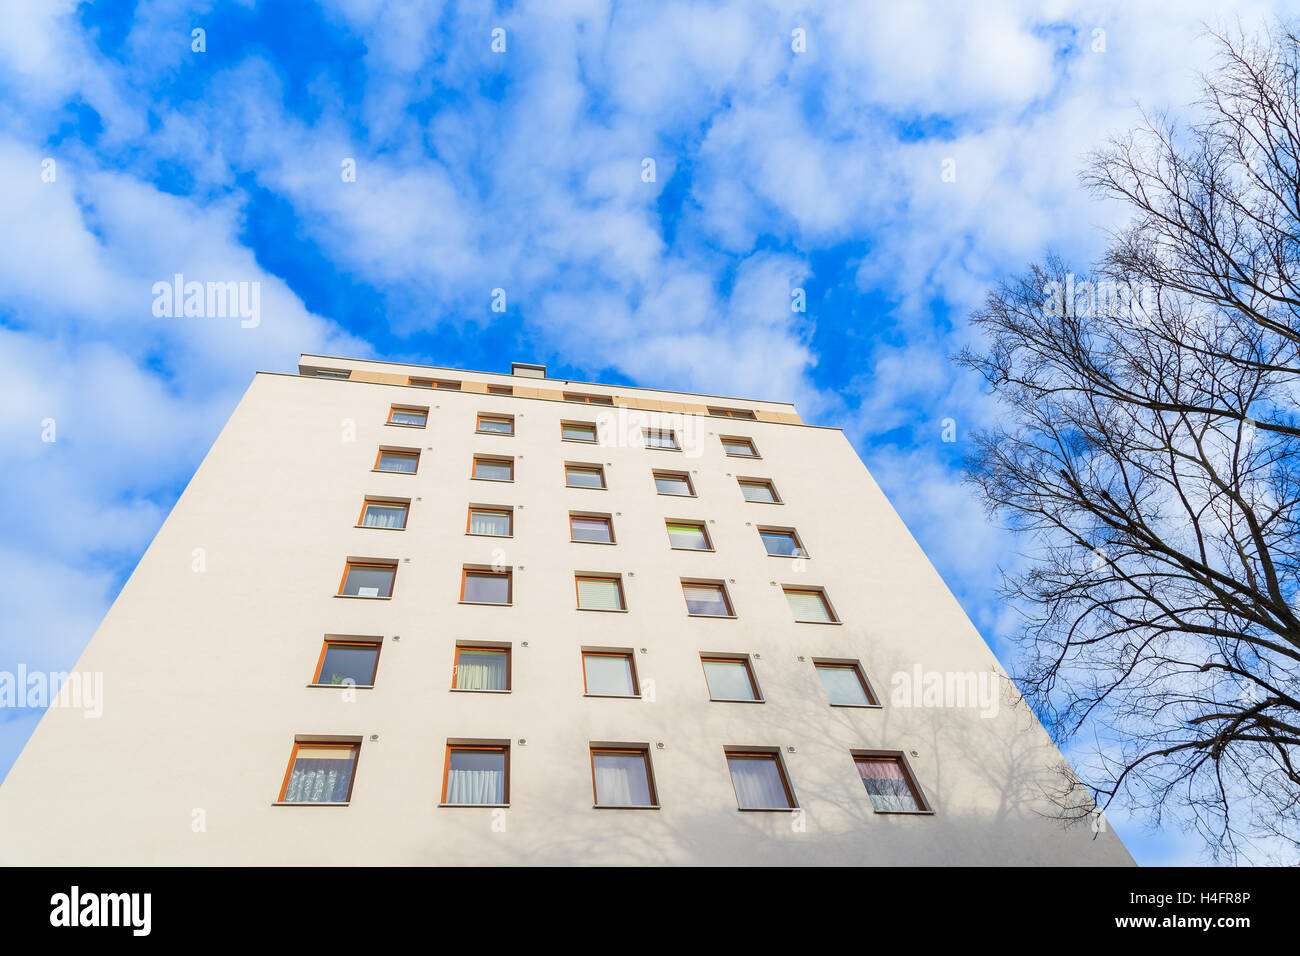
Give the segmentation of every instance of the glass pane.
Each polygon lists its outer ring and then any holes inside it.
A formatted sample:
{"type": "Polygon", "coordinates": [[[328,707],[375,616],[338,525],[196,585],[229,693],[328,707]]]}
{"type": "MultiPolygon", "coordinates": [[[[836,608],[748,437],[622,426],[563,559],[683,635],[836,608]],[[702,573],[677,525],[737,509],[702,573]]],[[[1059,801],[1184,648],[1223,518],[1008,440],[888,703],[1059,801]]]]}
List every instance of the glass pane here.
{"type": "Polygon", "coordinates": [[[403,528],[405,524],[406,510],[405,506],[400,505],[380,504],[367,504],[362,523],[364,527],[393,528],[403,528]]]}
{"type": "Polygon", "coordinates": [[[821,593],[816,591],[796,591],[786,590],[786,596],[796,621],[803,622],[828,622],[832,621],[828,608],[821,593]]]}
{"type": "Polygon", "coordinates": [[[499,419],[481,418],[479,421],[479,430],[483,432],[488,432],[502,434],[513,434],[513,420],[499,419]]]}
{"type": "Polygon", "coordinates": [[[420,425],[426,425],[426,413],[417,411],[392,410],[390,421],[397,424],[420,425]]]}
{"type": "Polygon", "coordinates": [[[719,700],[757,700],[746,663],[741,661],[727,661],[707,660],[703,662],[711,698],[719,700]]]}
{"type": "Polygon", "coordinates": [[[800,552],[793,535],[785,532],[777,532],[759,531],[769,555],[798,557],[800,552]]]}
{"type": "Polygon", "coordinates": [[[870,701],[855,668],[846,666],[816,665],[816,669],[831,704],[852,705],[871,705],[870,701]]]}
{"type": "Polygon", "coordinates": [[[603,487],[602,475],[599,471],[588,469],[567,468],[566,472],[568,485],[575,487],[598,488],[603,487]]]}
{"type": "Polygon", "coordinates": [[[322,684],[344,684],[348,682],[358,685],[370,685],[373,680],[378,647],[372,646],[327,644],[317,681],[322,684]]]}
{"type": "Polygon", "coordinates": [[[690,488],[686,479],[673,476],[663,476],[655,475],[656,488],[660,494],[690,496],[690,488]]]}
{"type": "Polygon", "coordinates": [[[586,654],[583,659],[586,678],[586,693],[593,694],[615,696],[635,696],[635,691],[631,663],[628,657],[621,655],[604,655],[586,654]]]}
{"type": "Polygon", "coordinates": [[[594,426],[581,425],[569,425],[567,424],[562,426],[562,437],[566,439],[593,441],[596,439],[596,435],[594,426]]]}
{"type": "Polygon", "coordinates": [[[646,759],[643,754],[592,752],[597,805],[607,806],[652,806],[649,783],[646,771],[646,759]]]}
{"type": "Polygon", "coordinates": [[[503,751],[454,750],[450,751],[447,781],[446,803],[466,805],[500,804],[505,803],[505,755],[503,751]]]}
{"type": "Polygon", "coordinates": [[[876,811],[903,811],[924,809],[917,802],[900,761],[896,759],[856,758],[856,762],[865,787],[869,793],[873,807],[876,811]]]}
{"type": "Polygon", "coordinates": [[[677,447],[674,435],[671,433],[650,432],[645,434],[645,443],[647,447],[658,448],[668,448],[673,449],[677,447]]]}
{"type": "Polygon", "coordinates": [[[746,442],[723,440],[722,444],[728,455],[746,457],[755,457],[752,447],[746,442]]]}
{"type": "Polygon", "coordinates": [[[610,579],[588,579],[577,579],[577,585],[578,607],[585,609],[614,610],[622,610],[622,605],[620,590],[617,582],[610,579]]]}
{"type": "Polygon", "coordinates": [[[457,655],[455,686],[459,689],[484,690],[507,690],[508,652],[501,650],[460,648],[457,655]]]}
{"type": "Polygon", "coordinates": [[[687,605],[688,613],[696,615],[721,616],[729,616],[729,611],[721,587],[710,585],[684,585],[683,590],[687,605]]]}
{"type": "Polygon", "coordinates": [[[742,483],[741,486],[744,497],[747,501],[771,503],[776,500],[769,485],[764,484],[742,483]]]}
{"type": "Polygon", "coordinates": [[[709,546],[706,534],[701,526],[689,524],[667,524],[671,547],[682,549],[708,550],[709,546]]]}
{"type": "Polygon", "coordinates": [[[468,572],[465,577],[464,588],[464,600],[468,602],[500,604],[509,603],[509,578],[507,574],[476,572],[468,572]]]}
{"type": "Polygon", "coordinates": [[[377,470],[406,473],[414,473],[416,470],[417,456],[385,452],[380,455],[377,470]]]}
{"type": "Polygon", "coordinates": [[[611,543],[610,523],[605,519],[571,517],[572,540],[582,542],[588,542],[611,543]]]}
{"type": "Polygon", "coordinates": [[[348,570],[342,594],[366,597],[390,597],[394,573],[394,569],[382,567],[351,566],[348,570]]]}
{"type": "Polygon", "coordinates": [[[299,746],[296,752],[293,768],[283,798],[285,802],[308,803],[346,802],[352,774],[356,749],[352,747],[319,747],[299,746]]]}
{"type": "Polygon", "coordinates": [[[470,515],[469,530],[471,534],[502,536],[510,536],[511,515],[482,511],[471,511],[470,515]]]}
{"type": "Polygon", "coordinates": [[[513,466],[512,462],[481,460],[475,460],[475,468],[474,477],[496,480],[510,480],[512,476],[513,466]]]}
{"type": "Polygon", "coordinates": [[[728,756],[728,762],[739,807],[747,809],[789,808],[791,803],[785,791],[775,757],[750,757],[728,756]]]}

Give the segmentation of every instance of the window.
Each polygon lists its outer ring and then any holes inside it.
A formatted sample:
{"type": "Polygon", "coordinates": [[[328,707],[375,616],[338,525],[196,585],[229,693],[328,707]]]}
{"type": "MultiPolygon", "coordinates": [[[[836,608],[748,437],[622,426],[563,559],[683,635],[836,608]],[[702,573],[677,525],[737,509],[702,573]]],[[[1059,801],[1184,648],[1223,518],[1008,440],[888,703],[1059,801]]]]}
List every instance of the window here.
{"type": "Polygon", "coordinates": [[[742,657],[723,657],[703,656],[702,661],[711,700],[720,701],[760,701],[761,697],[748,658],[742,657]]]}
{"type": "Polygon", "coordinates": [[[597,439],[597,432],[595,423],[561,422],[561,436],[563,440],[595,443],[597,439]]]}
{"type": "Polygon", "coordinates": [[[472,477],[479,480],[512,481],[514,477],[513,466],[513,459],[481,457],[476,456],[473,460],[472,477]]]}
{"type": "Polygon", "coordinates": [[[709,416],[718,417],[722,417],[743,420],[755,420],[756,417],[754,412],[750,410],[723,408],[719,407],[708,407],[709,416]]]}
{"type": "Polygon", "coordinates": [[[790,530],[759,528],[759,532],[768,555],[786,557],[806,557],[796,533],[790,530]]]}
{"type": "Polygon", "coordinates": [[[391,406],[387,424],[423,427],[427,426],[428,409],[421,409],[391,406]]]}
{"type": "Polygon", "coordinates": [[[312,680],[313,685],[339,685],[374,686],[380,647],[380,643],[372,641],[356,641],[328,638],[324,642],[312,680]]]}
{"type": "Polygon", "coordinates": [[[315,373],[315,377],[320,378],[346,380],[350,378],[350,371],[346,370],[326,369],[318,369],[315,373]]]}
{"type": "Polygon", "coordinates": [[[368,598],[391,598],[396,569],[396,564],[354,562],[350,561],[345,564],[345,571],[340,586],[339,595],[368,598]]]}
{"type": "Polygon", "coordinates": [[[727,456],[733,457],[760,458],[751,439],[722,437],[721,443],[727,456]]]}
{"type": "Polygon", "coordinates": [[[481,434],[496,434],[510,436],[514,436],[514,416],[479,414],[477,417],[476,431],[481,434]]]}
{"type": "Polygon", "coordinates": [[[796,805],[779,757],[776,753],[727,750],[726,756],[739,810],[793,809],[796,805]]]}
{"type": "Polygon", "coordinates": [[[414,387],[433,388],[433,380],[413,377],[408,377],[408,385],[414,387]]]}
{"type": "Polygon", "coordinates": [[[705,524],[701,522],[676,522],[669,520],[666,524],[671,548],[676,549],[709,551],[713,550],[705,524]]]}
{"type": "Polygon", "coordinates": [[[512,603],[512,574],[510,569],[502,571],[464,568],[462,575],[461,601],[465,603],[503,605],[512,603]]]}
{"type": "Polygon", "coordinates": [[[564,392],[564,401],[571,402],[610,406],[614,404],[611,396],[594,395],[564,392]]]}
{"type": "Polygon", "coordinates": [[[444,771],[442,804],[464,806],[501,806],[508,803],[508,747],[501,745],[480,746],[476,745],[448,745],[444,771]]]}
{"type": "Polygon", "coordinates": [[[854,759],[863,782],[876,812],[924,812],[928,809],[901,756],[872,754],[855,755],[854,759]]]}
{"type": "Polygon", "coordinates": [[[419,452],[390,451],[381,449],[378,453],[374,468],[375,471],[407,474],[415,474],[418,466],[419,452]]]}
{"type": "Polygon", "coordinates": [[[591,751],[594,802],[597,807],[651,807],[658,806],[651,777],[649,756],[647,748],[621,749],[592,746],[591,751]]]}
{"type": "Polygon", "coordinates": [[[456,390],[460,390],[462,384],[458,381],[453,381],[411,377],[408,380],[408,385],[418,387],[456,390]]]}
{"type": "Polygon", "coordinates": [[[575,575],[575,585],[577,597],[577,607],[584,610],[617,611],[625,610],[621,579],[615,576],[575,575]]]}
{"type": "Polygon", "coordinates": [[[807,589],[784,587],[783,589],[791,609],[797,622],[820,623],[839,623],[833,612],[822,589],[807,589]]]}
{"type": "Polygon", "coordinates": [[[683,581],[682,585],[688,613],[693,616],[708,616],[729,617],[733,614],[725,586],[720,583],[693,583],[683,581]]]}
{"type": "Polygon", "coordinates": [[[661,430],[645,429],[643,433],[643,442],[645,447],[650,448],[670,450],[681,450],[674,432],[670,430],[661,430]]]}
{"type": "Polygon", "coordinates": [[[579,515],[570,513],[571,540],[575,542],[590,543],[601,543],[610,544],[614,543],[612,528],[612,522],[609,516],[595,516],[579,515]]]}
{"type": "Polygon", "coordinates": [[[599,466],[573,465],[565,465],[566,484],[568,487],[602,489],[606,488],[604,477],[603,468],[599,466]]]}
{"type": "Polygon", "coordinates": [[[738,479],[745,501],[759,503],[781,503],[771,481],[764,479],[738,479]]]}
{"type": "Polygon", "coordinates": [[[355,742],[347,743],[295,741],[286,773],[277,802],[309,804],[330,803],[347,803],[350,798],[360,744],[355,742]]]}
{"type": "Polygon", "coordinates": [[[635,697],[639,695],[632,655],[628,652],[583,651],[584,693],[590,696],[625,697],[635,697]]]}
{"type": "Polygon", "coordinates": [[[358,522],[358,526],[371,528],[402,529],[406,527],[409,504],[401,502],[365,499],[362,512],[358,522]]]}
{"type": "Polygon", "coordinates": [[[815,661],[814,666],[829,700],[831,706],[873,707],[878,706],[857,663],[843,663],[815,661]]]}
{"type": "Polygon", "coordinates": [[[456,646],[451,688],[466,691],[506,691],[510,689],[510,650],[505,647],[456,646]]]}
{"type": "Polygon", "coordinates": [[[695,497],[695,495],[690,477],[686,473],[655,471],[653,474],[657,492],[664,495],[683,496],[695,497]]]}
{"type": "Polygon", "coordinates": [[[511,396],[513,395],[513,386],[493,385],[488,385],[487,390],[488,394],[496,395],[511,396]]]}
{"type": "Polygon", "coordinates": [[[513,533],[513,510],[509,509],[481,508],[471,507],[468,509],[467,528],[466,534],[476,535],[510,537],[513,533]]]}

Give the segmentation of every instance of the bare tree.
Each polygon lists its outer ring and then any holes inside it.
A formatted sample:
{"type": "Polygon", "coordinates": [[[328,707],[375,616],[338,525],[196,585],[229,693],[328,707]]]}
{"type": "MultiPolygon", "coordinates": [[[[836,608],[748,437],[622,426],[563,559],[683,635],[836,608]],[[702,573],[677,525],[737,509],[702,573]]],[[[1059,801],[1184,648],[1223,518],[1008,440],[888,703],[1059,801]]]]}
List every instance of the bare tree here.
{"type": "Polygon", "coordinates": [[[1003,425],[978,435],[966,471],[991,510],[1023,535],[1028,570],[1006,575],[1007,592],[1026,613],[1021,687],[1059,741],[1086,736],[1096,755],[1080,766],[1081,792],[1061,793],[1063,817],[1116,801],[1143,810],[1156,825],[1167,815],[1202,834],[1214,859],[1293,861],[1300,851],[1300,612],[1300,417],[1300,38],[1281,25],[1263,36],[1213,33],[1219,53],[1190,124],[1153,119],[1093,156],[1082,177],[1088,188],[1128,205],[1133,217],[1087,276],[1074,275],[1054,256],[994,291],[973,318],[985,341],[956,360],[982,374],[1006,412],[1003,425]]]}

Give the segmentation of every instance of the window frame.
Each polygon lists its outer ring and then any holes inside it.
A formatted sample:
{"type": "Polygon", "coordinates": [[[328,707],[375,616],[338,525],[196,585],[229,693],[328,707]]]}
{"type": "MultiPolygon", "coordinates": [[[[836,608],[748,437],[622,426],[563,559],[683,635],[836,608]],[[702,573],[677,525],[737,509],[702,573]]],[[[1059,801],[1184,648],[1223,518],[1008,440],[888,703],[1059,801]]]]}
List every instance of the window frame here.
{"type": "Polygon", "coordinates": [[[864,709],[879,709],[883,706],[871,686],[859,661],[831,660],[812,658],[815,675],[819,668],[846,669],[851,670],[855,675],[867,701],[865,704],[845,703],[839,703],[832,701],[819,674],[818,679],[824,694],[826,694],[828,706],[833,707],[864,709]]]}
{"type": "Polygon", "coordinates": [[[901,751],[876,751],[852,749],[849,753],[853,760],[855,772],[859,773],[859,778],[874,813],[908,815],[934,815],[934,808],[927,800],[911,767],[906,754],[901,751]],[[904,777],[916,805],[916,809],[900,810],[877,809],[866,786],[858,761],[879,762],[894,762],[902,769],[904,777]]]}
{"type": "Polygon", "coordinates": [[[734,606],[730,598],[729,591],[725,582],[716,580],[679,579],[682,587],[683,598],[689,617],[711,619],[737,619],[734,606]],[[685,596],[685,590],[687,586],[700,587],[715,587],[721,590],[724,603],[728,609],[728,613],[724,615],[694,613],[690,611],[689,599],[685,596]]]}
{"type": "Polygon", "coordinates": [[[459,603],[468,605],[481,606],[513,606],[513,568],[508,568],[502,571],[497,571],[492,569],[468,566],[462,566],[462,573],[459,603]],[[507,600],[503,602],[472,601],[465,598],[467,581],[470,574],[482,575],[505,576],[507,585],[507,600]]]}
{"type": "Polygon", "coordinates": [[[490,481],[504,483],[511,483],[515,481],[515,459],[511,457],[496,456],[485,454],[476,454],[472,456],[471,480],[490,481]],[[508,464],[510,476],[506,478],[493,478],[480,476],[476,474],[479,462],[495,464],[508,464]]]}
{"type": "Polygon", "coordinates": [[[374,600],[391,600],[395,592],[397,563],[387,563],[375,559],[363,560],[353,560],[347,559],[345,563],[345,567],[336,596],[355,599],[374,600]],[[372,596],[344,594],[344,590],[349,574],[353,568],[386,568],[392,572],[389,584],[389,594],[372,596]]]}
{"type": "Polygon", "coordinates": [[[355,527],[371,530],[397,530],[406,531],[410,515],[410,502],[384,499],[368,496],[364,496],[363,505],[355,527]],[[403,517],[401,527],[395,528],[368,525],[363,522],[371,505],[403,508],[403,517]]]}
{"type": "Polygon", "coordinates": [[[842,622],[830,601],[824,587],[816,586],[802,586],[781,584],[781,588],[795,623],[804,623],[824,625],[838,625],[842,622]],[[789,606],[788,596],[791,593],[802,593],[817,594],[828,617],[828,620],[802,620],[795,616],[794,609],[789,606]]]}
{"type": "Polygon", "coordinates": [[[760,541],[764,544],[766,554],[771,557],[787,559],[808,559],[809,555],[797,531],[792,528],[786,528],[766,526],[754,526],[760,537],[760,541]],[[764,535],[782,536],[787,537],[793,542],[795,549],[795,554],[780,554],[771,552],[767,547],[767,540],[764,535]]]}
{"type": "Polygon", "coordinates": [[[750,655],[733,655],[701,652],[700,659],[703,673],[705,677],[710,702],[739,703],[766,703],[757,681],[751,661],[750,655]],[[704,665],[709,662],[735,664],[743,664],[753,695],[753,699],[735,698],[718,698],[714,696],[712,688],[708,678],[708,669],[704,665]]]}
{"type": "Polygon", "coordinates": [[[444,757],[444,772],[439,807],[508,807],[510,800],[510,748],[508,744],[500,745],[453,744],[448,743],[446,747],[444,757]],[[486,751],[501,752],[503,756],[503,802],[499,804],[481,804],[447,803],[447,794],[451,757],[453,751],[486,751]]]}
{"type": "Polygon", "coordinates": [[[421,457],[420,450],[411,451],[379,447],[371,472],[388,474],[409,475],[417,475],[421,457]],[[385,454],[415,459],[415,467],[411,472],[388,469],[384,469],[379,466],[385,454]]]}
{"type": "Polygon", "coordinates": [[[771,751],[753,750],[741,748],[724,748],[724,755],[727,765],[729,778],[733,786],[733,793],[737,802],[737,810],[743,812],[784,812],[800,809],[797,801],[779,750],[771,751]],[[735,791],[735,782],[730,763],[733,758],[752,759],[759,758],[771,760],[775,764],[788,803],[787,807],[740,807],[739,793],[735,791]]]}
{"type": "Polygon", "coordinates": [[[615,574],[592,572],[575,572],[574,576],[575,588],[575,608],[580,611],[588,611],[610,613],[626,613],[628,609],[621,574],[615,574]],[[578,583],[583,580],[594,581],[610,581],[614,582],[618,595],[619,607],[611,609],[605,608],[582,607],[578,583]]]}
{"type": "Polygon", "coordinates": [[[564,402],[582,404],[604,406],[614,406],[613,397],[604,395],[572,392],[562,392],[564,402]]]}
{"type": "Polygon", "coordinates": [[[655,485],[657,494],[672,497],[685,497],[694,498],[698,497],[691,478],[689,472],[679,472],[663,469],[652,469],[652,480],[655,485]],[[658,478],[684,480],[689,493],[682,495],[673,494],[659,489],[658,478]]]}
{"type": "Polygon", "coordinates": [[[640,699],[642,695],[633,651],[610,651],[581,649],[580,655],[583,677],[584,696],[609,699],[640,699]],[[587,656],[602,657],[613,657],[622,658],[627,662],[634,692],[630,695],[620,694],[601,694],[591,692],[588,685],[588,679],[586,669],[586,660],[587,656]]]}
{"type": "Polygon", "coordinates": [[[707,527],[707,522],[703,519],[677,519],[665,518],[665,527],[670,541],[670,550],[679,550],[704,553],[716,551],[707,527]],[[684,548],[674,544],[671,529],[673,525],[687,526],[698,528],[704,538],[705,548],[684,548]]]}
{"type": "Polygon", "coordinates": [[[359,763],[360,740],[352,742],[304,740],[294,739],[289,761],[275,804],[286,806],[311,806],[315,805],[334,806],[350,805],[359,763]],[[301,746],[323,748],[348,748],[352,750],[351,768],[347,793],[343,802],[323,801],[319,802],[303,801],[286,801],[285,797],[296,761],[298,751],[301,746]]]}
{"type": "Polygon", "coordinates": [[[683,449],[674,429],[652,428],[647,427],[641,430],[642,446],[647,449],[679,452],[683,449]],[[673,443],[670,445],[652,444],[648,441],[653,436],[660,438],[666,437],[673,443]]]}
{"type": "Polygon", "coordinates": [[[513,386],[505,385],[496,385],[490,384],[486,386],[487,388],[487,394],[514,397],[513,386]]]}
{"type": "Polygon", "coordinates": [[[771,479],[761,478],[749,478],[737,476],[738,484],[742,491],[742,500],[748,503],[779,505],[784,503],[771,479]],[[757,501],[744,495],[745,486],[761,486],[767,488],[772,497],[772,501],[757,501]]]}
{"type": "Polygon", "coordinates": [[[408,376],[408,386],[435,389],[454,390],[458,391],[462,390],[462,382],[454,380],[446,380],[417,376],[408,376]]]}
{"type": "Polygon", "coordinates": [[[391,405],[388,417],[385,422],[386,425],[390,425],[396,427],[419,428],[427,428],[429,413],[429,409],[411,406],[391,405]],[[424,421],[420,424],[393,421],[393,415],[400,412],[411,413],[418,413],[424,415],[424,421]]]}
{"type": "Polygon", "coordinates": [[[752,438],[738,436],[718,436],[726,457],[731,457],[750,460],[756,460],[762,458],[752,438]],[[751,454],[739,454],[732,451],[727,447],[727,442],[736,443],[744,443],[748,448],[751,454]]]}
{"type": "Polygon", "coordinates": [[[608,486],[603,465],[596,465],[573,463],[566,463],[564,464],[565,482],[565,487],[586,490],[608,490],[608,486]],[[569,482],[569,469],[587,472],[596,472],[600,478],[600,483],[599,487],[587,485],[574,485],[569,482]]]}
{"type": "Polygon", "coordinates": [[[512,676],[513,656],[510,645],[483,645],[465,644],[457,642],[454,649],[451,686],[449,690],[465,693],[510,693],[513,688],[512,676]],[[457,688],[459,658],[462,650],[475,651],[488,651],[504,653],[506,657],[506,685],[504,689],[457,688]]]}
{"type": "Polygon", "coordinates": [[[310,686],[326,688],[343,687],[351,686],[361,688],[374,688],[379,660],[382,649],[382,641],[373,639],[339,638],[327,636],[323,638],[321,651],[313,674],[310,686]],[[373,647],[375,651],[373,666],[369,683],[349,685],[344,684],[322,683],[320,679],[325,659],[331,646],[354,646],[373,647]]]}
{"type": "Polygon", "coordinates": [[[478,412],[476,416],[476,434],[489,435],[494,435],[502,437],[515,437],[515,416],[501,413],[492,413],[478,412]],[[483,429],[482,424],[485,419],[494,421],[509,423],[509,432],[487,430],[483,429]]]}
{"type": "Polygon", "coordinates": [[[604,745],[589,744],[589,756],[591,769],[593,792],[593,807],[601,809],[660,809],[659,797],[653,774],[648,746],[636,747],[620,747],[604,745]],[[595,775],[595,758],[598,753],[609,754],[640,754],[644,759],[645,776],[650,804],[600,804],[595,775]]]}
{"type": "Polygon", "coordinates": [[[563,419],[560,423],[561,429],[561,440],[564,441],[586,444],[598,444],[599,440],[599,433],[597,423],[591,422],[565,421],[563,419]],[[592,435],[591,439],[570,437],[565,435],[565,428],[590,428],[592,435]]]}
{"type": "Polygon", "coordinates": [[[476,506],[471,504],[467,506],[467,519],[465,535],[494,538],[514,538],[513,508],[507,508],[483,506],[476,506]],[[477,512],[498,515],[505,515],[508,520],[508,533],[504,535],[494,535],[471,531],[473,515],[477,512]]]}
{"type": "Polygon", "coordinates": [[[570,511],[568,515],[569,520],[570,538],[571,543],[609,545],[617,544],[611,514],[595,514],[570,511]],[[604,522],[608,535],[608,541],[590,541],[578,539],[574,536],[574,518],[583,520],[604,522]]]}
{"type": "Polygon", "coordinates": [[[756,414],[753,410],[747,409],[728,408],[717,406],[706,406],[709,417],[724,418],[747,421],[757,421],[756,414]]]}
{"type": "Polygon", "coordinates": [[[328,380],[350,380],[351,369],[316,368],[313,372],[311,377],[328,380]]]}

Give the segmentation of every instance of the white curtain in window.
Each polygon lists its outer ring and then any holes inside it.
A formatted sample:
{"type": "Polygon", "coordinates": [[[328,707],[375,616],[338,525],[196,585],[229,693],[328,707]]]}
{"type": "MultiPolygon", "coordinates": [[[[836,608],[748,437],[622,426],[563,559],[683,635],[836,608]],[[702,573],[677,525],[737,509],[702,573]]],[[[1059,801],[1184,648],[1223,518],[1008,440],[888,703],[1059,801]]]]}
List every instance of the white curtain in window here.
{"type": "Polygon", "coordinates": [[[825,622],[831,620],[822,596],[820,592],[804,591],[787,591],[786,596],[796,621],[809,622],[825,622]]]}
{"type": "Polygon", "coordinates": [[[595,753],[593,757],[597,804],[608,806],[649,806],[651,802],[643,754],[595,753]]]}
{"type": "Polygon", "coordinates": [[[904,811],[920,809],[910,787],[901,763],[895,759],[884,760],[858,759],[856,763],[875,810],[880,811],[904,811]]]}
{"type": "Polygon", "coordinates": [[[853,668],[838,666],[817,666],[817,671],[831,703],[854,705],[867,705],[871,702],[867,697],[857,673],[853,668]]]}
{"type": "Polygon", "coordinates": [[[353,750],[346,748],[315,748],[299,747],[284,798],[285,802],[346,802],[352,767],[353,750]]]}
{"type": "Polygon", "coordinates": [[[456,687],[460,689],[481,690],[506,690],[507,653],[492,653],[472,652],[462,649],[458,656],[456,671],[456,687]]]}
{"type": "Polygon", "coordinates": [[[613,610],[621,610],[621,604],[618,585],[616,581],[603,579],[578,579],[577,588],[579,607],[586,609],[613,610]]]}
{"type": "Polygon", "coordinates": [[[508,535],[509,516],[494,514],[487,514],[480,512],[475,512],[471,514],[470,532],[474,534],[497,535],[508,535]]]}
{"type": "Polygon", "coordinates": [[[364,524],[368,527],[387,528],[402,528],[405,512],[402,508],[371,505],[368,506],[364,524]]]}
{"type": "Polygon", "coordinates": [[[504,769],[460,769],[452,768],[448,774],[447,793],[446,802],[450,804],[501,804],[505,802],[505,788],[504,769]]]}
{"type": "Polygon", "coordinates": [[[635,693],[633,685],[630,662],[626,656],[601,655],[589,654],[584,656],[587,693],[614,696],[631,696],[635,693]]]}
{"type": "Polygon", "coordinates": [[[748,809],[783,808],[790,806],[774,758],[754,758],[732,757],[729,762],[733,782],[740,808],[748,809]]]}
{"type": "Polygon", "coordinates": [[[747,667],[743,662],[705,661],[704,665],[711,696],[720,700],[751,700],[755,698],[747,667]]]}

